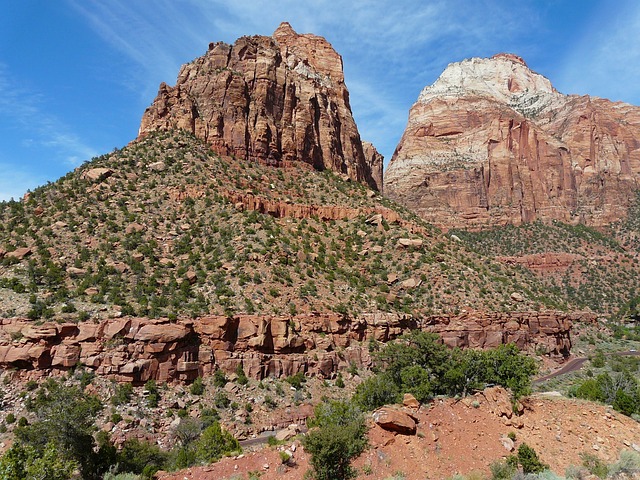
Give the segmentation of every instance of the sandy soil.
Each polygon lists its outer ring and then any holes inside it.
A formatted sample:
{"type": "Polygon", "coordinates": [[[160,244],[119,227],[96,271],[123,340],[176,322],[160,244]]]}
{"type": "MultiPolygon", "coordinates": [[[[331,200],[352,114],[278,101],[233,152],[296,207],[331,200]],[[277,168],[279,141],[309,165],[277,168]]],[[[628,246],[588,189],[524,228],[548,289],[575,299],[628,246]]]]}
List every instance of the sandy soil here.
{"type": "MultiPolygon", "coordinates": [[[[580,452],[588,452],[612,463],[623,449],[640,448],[640,424],[632,419],[618,413],[607,407],[578,400],[546,395],[537,395],[524,400],[524,413],[519,417],[506,418],[504,409],[481,394],[462,400],[440,399],[422,407],[417,413],[419,419],[418,432],[413,436],[398,435],[374,425],[369,430],[370,448],[353,463],[360,471],[359,478],[378,480],[402,473],[406,480],[443,479],[458,473],[465,474],[476,471],[489,473],[489,464],[509,454],[503,443],[509,431],[516,434],[515,448],[524,441],[536,450],[542,460],[558,473],[563,474],[567,465],[581,465],[580,452]]],[[[309,467],[307,456],[297,439],[280,447],[264,447],[236,458],[226,458],[215,464],[159,475],[162,480],[244,479],[260,473],[260,480],[301,480],[309,467]],[[278,449],[292,449],[295,466],[282,465],[278,449]]]]}

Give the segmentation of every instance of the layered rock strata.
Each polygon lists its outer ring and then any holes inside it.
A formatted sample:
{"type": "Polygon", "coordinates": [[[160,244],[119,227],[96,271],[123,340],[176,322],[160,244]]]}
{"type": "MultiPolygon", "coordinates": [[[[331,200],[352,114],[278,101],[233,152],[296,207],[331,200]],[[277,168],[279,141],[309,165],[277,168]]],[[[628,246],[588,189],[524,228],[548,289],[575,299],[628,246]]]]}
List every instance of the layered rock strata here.
{"type": "Polygon", "coordinates": [[[0,367],[45,371],[69,369],[81,363],[97,373],[121,381],[143,383],[149,379],[161,381],[189,381],[200,375],[207,375],[219,368],[232,373],[240,364],[250,377],[258,379],[268,376],[288,376],[299,372],[327,377],[352,363],[364,367],[372,365],[366,342],[373,340],[385,342],[414,329],[437,332],[447,345],[467,348],[488,348],[512,341],[523,349],[543,349],[555,356],[567,356],[571,345],[570,332],[573,321],[594,321],[592,314],[568,314],[556,312],[522,312],[518,313],[466,313],[456,316],[433,316],[419,319],[395,314],[366,314],[352,320],[337,314],[311,314],[288,317],[239,315],[234,317],[214,316],[171,322],[165,319],[122,318],[93,323],[66,324],[48,323],[37,326],[24,318],[3,319],[0,328],[0,367]]]}
{"type": "Polygon", "coordinates": [[[385,194],[419,213],[424,218],[445,228],[481,227],[528,222],[538,219],[601,226],[623,218],[639,182],[640,166],[640,107],[587,96],[565,95],[558,92],[545,77],[530,70],[522,59],[514,55],[501,54],[489,59],[474,58],[450,64],[434,84],[425,88],[411,109],[406,129],[385,174],[385,194]]]}
{"type": "Polygon", "coordinates": [[[362,142],[351,111],[348,92],[344,80],[342,58],[324,38],[309,34],[297,34],[288,23],[282,23],[271,37],[262,36],[242,37],[233,44],[210,43],[207,54],[181,67],[175,87],[161,84],[157,97],[143,115],[138,135],[143,136],[153,131],[179,128],[191,132],[208,143],[218,153],[278,166],[293,162],[305,162],[320,170],[327,169],[347,174],[351,179],[366,183],[377,190],[382,188],[382,162],[372,157],[365,158],[362,142]]]}

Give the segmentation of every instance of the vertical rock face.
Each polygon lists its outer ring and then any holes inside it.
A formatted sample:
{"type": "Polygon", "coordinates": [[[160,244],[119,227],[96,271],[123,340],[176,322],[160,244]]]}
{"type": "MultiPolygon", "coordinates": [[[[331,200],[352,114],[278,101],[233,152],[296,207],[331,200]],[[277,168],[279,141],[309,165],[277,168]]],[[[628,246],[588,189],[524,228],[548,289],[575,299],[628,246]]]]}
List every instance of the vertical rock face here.
{"type": "Polygon", "coordinates": [[[369,142],[363,142],[363,149],[365,160],[368,170],[370,173],[370,178],[367,178],[367,183],[371,185],[375,185],[376,189],[382,192],[383,188],[383,167],[384,157],[376,149],[374,145],[369,142]]]}
{"type": "Polygon", "coordinates": [[[476,228],[504,224],[518,224],[535,220],[555,220],[599,226],[618,220],[625,215],[634,190],[638,188],[640,169],[640,108],[587,96],[563,95],[555,90],[548,79],[530,70],[521,58],[510,54],[499,54],[490,59],[475,58],[449,65],[437,81],[423,90],[410,112],[408,125],[385,174],[385,194],[413,209],[426,219],[445,228],[462,227],[476,228]]]}
{"type": "Polygon", "coordinates": [[[327,169],[346,174],[354,180],[367,183],[375,189],[378,184],[374,179],[382,177],[382,164],[374,172],[365,159],[362,143],[349,105],[349,94],[344,82],[342,58],[324,38],[308,34],[298,35],[288,23],[282,23],[272,37],[256,36],[239,38],[234,45],[213,42],[205,55],[182,67],[175,86],[161,85],[156,99],[143,115],[139,135],[143,136],[151,131],[178,128],[187,130],[209,143],[218,153],[279,166],[296,161],[305,162],[320,170],[327,169]]]}

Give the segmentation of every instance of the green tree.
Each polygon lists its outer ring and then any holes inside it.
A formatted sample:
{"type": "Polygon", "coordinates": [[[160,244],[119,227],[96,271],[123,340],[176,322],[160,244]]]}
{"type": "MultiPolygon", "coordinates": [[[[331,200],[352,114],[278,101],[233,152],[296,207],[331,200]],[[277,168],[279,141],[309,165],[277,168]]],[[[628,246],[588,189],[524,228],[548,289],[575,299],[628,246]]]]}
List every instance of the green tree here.
{"type": "Polygon", "coordinates": [[[29,398],[26,403],[27,408],[35,414],[37,420],[30,425],[21,426],[15,430],[17,441],[25,445],[33,447],[40,457],[44,456],[48,443],[53,445],[58,456],[62,459],[69,461],[76,461],[79,465],[83,478],[88,479],[99,478],[101,473],[107,466],[100,463],[100,452],[94,451],[95,444],[93,434],[95,430],[94,422],[95,416],[102,410],[102,405],[97,397],[90,395],[85,395],[79,387],[70,387],[49,378],[36,392],[35,398],[29,398]]]}
{"type": "Polygon", "coordinates": [[[38,452],[34,447],[17,443],[12,446],[0,459],[0,477],[4,480],[68,480],[72,475],[77,466],[76,462],[69,460],[60,457],[54,444],[50,443],[46,444],[42,452],[38,452]]]}
{"type": "Polygon", "coordinates": [[[389,375],[382,373],[369,378],[357,386],[354,394],[351,400],[358,406],[365,411],[370,411],[386,404],[396,403],[399,399],[399,388],[391,379],[389,375]]]}
{"type": "Polygon", "coordinates": [[[135,438],[130,438],[125,441],[120,452],[118,454],[118,468],[119,472],[129,472],[141,475],[145,478],[151,478],[155,472],[165,467],[168,459],[167,453],[162,451],[158,446],[150,443],[141,441],[135,438]]]}
{"type": "Polygon", "coordinates": [[[228,431],[222,429],[220,424],[216,421],[204,430],[199,438],[196,442],[195,450],[197,459],[202,462],[209,463],[217,461],[223,456],[238,453],[242,450],[239,443],[228,431]]]}
{"type": "Polygon", "coordinates": [[[342,480],[355,477],[356,473],[350,464],[352,459],[361,454],[367,446],[366,427],[362,413],[356,405],[351,402],[329,401],[318,405],[315,410],[315,415],[309,424],[313,427],[303,441],[304,449],[312,455],[310,461],[316,480],[342,480]]]}
{"type": "Polygon", "coordinates": [[[534,449],[529,446],[525,443],[523,443],[519,446],[517,454],[518,462],[522,468],[524,474],[536,474],[548,469],[549,466],[541,462],[534,449]]]}

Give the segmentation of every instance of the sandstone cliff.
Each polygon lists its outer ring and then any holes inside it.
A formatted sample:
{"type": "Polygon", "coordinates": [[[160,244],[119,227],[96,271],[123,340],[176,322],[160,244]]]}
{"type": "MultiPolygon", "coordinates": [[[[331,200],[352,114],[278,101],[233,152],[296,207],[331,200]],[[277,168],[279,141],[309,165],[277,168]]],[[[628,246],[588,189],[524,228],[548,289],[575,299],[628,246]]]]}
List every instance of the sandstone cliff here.
{"type": "Polygon", "coordinates": [[[449,65],[437,81],[424,89],[410,111],[408,125],[385,174],[385,191],[387,195],[413,209],[424,218],[445,228],[460,227],[474,228],[552,219],[596,226],[608,224],[621,218],[626,214],[632,192],[638,188],[640,169],[640,108],[589,96],[564,95],[555,90],[548,79],[530,70],[522,59],[514,55],[501,54],[489,59],[474,58],[449,65]]]}
{"type": "Polygon", "coordinates": [[[166,319],[122,318],[110,319],[97,323],[46,323],[38,326],[23,318],[3,319],[0,323],[0,367],[47,371],[69,369],[81,363],[98,373],[120,381],[143,383],[151,378],[161,381],[181,380],[188,381],[199,375],[206,375],[219,368],[232,373],[240,363],[249,376],[259,379],[269,376],[288,376],[301,372],[328,377],[352,363],[369,368],[371,361],[366,342],[373,340],[385,342],[411,330],[420,329],[438,333],[446,344],[453,347],[490,348],[505,343],[514,343],[524,350],[543,350],[556,357],[568,356],[571,345],[570,333],[573,321],[594,322],[595,316],[588,313],[569,314],[549,311],[498,313],[467,312],[460,315],[446,315],[415,318],[407,315],[388,313],[365,314],[353,319],[332,313],[315,313],[293,316],[247,315],[201,317],[197,319],[170,322],[166,319]]]}
{"type": "Polygon", "coordinates": [[[370,162],[365,159],[362,142],[351,112],[349,94],[344,81],[342,58],[324,38],[308,34],[298,35],[288,23],[282,23],[272,37],[256,36],[239,38],[233,46],[221,42],[210,44],[207,54],[182,67],[175,86],[161,85],[156,99],[143,115],[139,135],[143,136],[152,131],[179,128],[189,131],[207,142],[218,153],[279,166],[295,161],[305,162],[320,170],[327,169],[346,174],[352,179],[363,182],[376,189],[381,189],[382,161],[370,162]]]}

